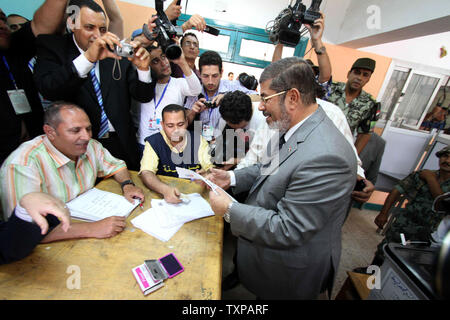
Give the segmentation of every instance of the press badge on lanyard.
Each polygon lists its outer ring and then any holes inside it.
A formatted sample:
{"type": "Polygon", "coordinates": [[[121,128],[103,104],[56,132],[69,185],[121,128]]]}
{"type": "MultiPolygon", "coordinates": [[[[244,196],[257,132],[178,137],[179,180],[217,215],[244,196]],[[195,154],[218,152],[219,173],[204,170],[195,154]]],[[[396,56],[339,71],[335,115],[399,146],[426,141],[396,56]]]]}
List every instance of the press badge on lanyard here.
{"type": "MultiPolygon", "coordinates": [[[[210,125],[203,124],[202,129],[202,136],[203,136],[205,140],[210,141],[213,139],[214,131],[214,127],[210,125]]],[[[213,111],[213,109],[208,109],[209,112],[208,123],[211,119],[211,114],[213,111]]],[[[206,100],[208,101],[210,100],[206,92],[205,91],[206,100]]],[[[212,98],[214,98],[218,93],[217,91],[212,98]]]]}
{"type": "Polygon", "coordinates": [[[208,141],[212,140],[214,132],[214,127],[213,127],[209,125],[203,125],[202,132],[202,136],[208,141]]]}
{"type": "Polygon", "coordinates": [[[156,117],[156,112],[166,92],[168,86],[170,82],[171,78],[170,77],[168,82],[165,86],[161,96],[157,103],[156,100],[156,87],[154,90],[154,101],[155,105],[154,114],[153,118],[150,118],[149,121],[149,129],[152,130],[159,130],[161,126],[161,119],[157,118],[156,117]]]}
{"type": "Polygon", "coordinates": [[[149,129],[152,130],[159,130],[160,128],[160,124],[161,122],[159,118],[155,119],[149,119],[149,129]]]}
{"type": "Polygon", "coordinates": [[[3,61],[8,71],[9,75],[10,78],[15,88],[14,90],[6,90],[12,105],[17,115],[28,113],[32,111],[24,90],[22,89],[18,89],[16,82],[11,72],[9,65],[4,55],[3,57],[3,61]]]}

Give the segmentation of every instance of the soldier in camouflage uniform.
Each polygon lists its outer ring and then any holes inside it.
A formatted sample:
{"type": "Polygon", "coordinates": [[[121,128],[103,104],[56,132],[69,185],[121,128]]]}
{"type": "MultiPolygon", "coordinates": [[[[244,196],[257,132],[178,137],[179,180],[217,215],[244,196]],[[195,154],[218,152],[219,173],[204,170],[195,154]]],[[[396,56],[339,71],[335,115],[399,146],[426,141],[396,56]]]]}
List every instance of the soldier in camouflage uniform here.
{"type": "Polygon", "coordinates": [[[391,226],[386,232],[385,237],[378,247],[372,264],[381,265],[384,258],[383,248],[384,244],[392,242],[401,243],[400,232],[405,235],[406,240],[429,242],[431,241],[431,234],[435,231],[445,214],[442,211],[437,213],[432,211],[432,205],[435,198],[440,195],[450,191],[450,146],[449,145],[435,154],[439,159],[439,165],[440,169],[436,171],[424,170],[412,173],[396,185],[387,198],[383,207],[379,214],[375,219],[375,223],[382,229],[385,224],[388,217],[389,210],[396,201],[403,195],[407,196],[408,203],[405,208],[395,219],[391,226]]]}
{"type": "Polygon", "coordinates": [[[373,130],[380,110],[380,106],[371,95],[362,89],[369,80],[375,68],[375,61],[369,58],[360,58],[355,61],[347,75],[347,83],[339,82],[332,82],[330,89],[324,98],[340,107],[344,113],[346,117],[352,133],[356,131],[358,135],[355,144],[359,154],[370,139],[370,134],[373,130]]]}

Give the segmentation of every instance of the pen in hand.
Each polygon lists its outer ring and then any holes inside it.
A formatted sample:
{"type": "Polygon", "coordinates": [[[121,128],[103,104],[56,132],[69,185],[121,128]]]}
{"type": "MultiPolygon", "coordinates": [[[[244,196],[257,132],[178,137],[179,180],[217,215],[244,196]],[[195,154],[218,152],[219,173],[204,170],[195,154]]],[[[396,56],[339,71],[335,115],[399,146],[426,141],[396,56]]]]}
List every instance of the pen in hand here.
{"type": "Polygon", "coordinates": [[[143,200],[141,198],[134,196],[133,199],[138,199],[139,201],[139,206],[142,211],[144,211],[143,204],[143,200]]]}

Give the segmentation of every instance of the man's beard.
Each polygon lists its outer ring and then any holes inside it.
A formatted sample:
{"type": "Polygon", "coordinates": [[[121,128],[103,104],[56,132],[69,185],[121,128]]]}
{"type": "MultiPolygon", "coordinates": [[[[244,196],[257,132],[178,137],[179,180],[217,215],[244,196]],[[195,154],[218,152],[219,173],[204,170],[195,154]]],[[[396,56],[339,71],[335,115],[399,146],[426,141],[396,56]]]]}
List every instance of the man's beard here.
{"type": "Polygon", "coordinates": [[[272,123],[268,125],[270,129],[274,129],[279,131],[280,136],[287,132],[290,126],[291,120],[291,116],[287,113],[283,102],[280,101],[279,106],[280,106],[281,114],[281,119],[276,121],[272,121],[272,123]]]}

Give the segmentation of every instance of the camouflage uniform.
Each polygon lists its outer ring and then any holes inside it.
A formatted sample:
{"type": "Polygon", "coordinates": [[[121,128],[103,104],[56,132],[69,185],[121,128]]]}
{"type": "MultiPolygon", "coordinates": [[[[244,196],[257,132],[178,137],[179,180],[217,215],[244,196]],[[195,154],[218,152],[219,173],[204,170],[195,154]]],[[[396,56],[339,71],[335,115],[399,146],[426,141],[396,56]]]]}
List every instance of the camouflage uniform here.
{"type": "MultiPolygon", "coordinates": [[[[417,241],[422,241],[429,242],[431,239],[431,234],[438,226],[446,213],[434,213],[432,210],[433,198],[427,183],[419,177],[419,172],[413,172],[400,182],[395,187],[401,194],[407,196],[408,202],[405,208],[400,212],[391,226],[387,231],[383,240],[378,246],[376,255],[379,259],[383,259],[384,255],[382,248],[384,244],[392,242],[401,243],[400,233],[404,233],[406,240],[417,241]]],[[[450,191],[450,179],[440,184],[441,189],[445,193],[450,191]]],[[[437,179],[439,176],[439,171],[436,171],[437,179]]]]}
{"type": "Polygon", "coordinates": [[[340,82],[332,82],[329,93],[326,95],[325,99],[341,108],[346,117],[352,133],[357,129],[357,133],[372,133],[380,111],[380,104],[368,93],[362,90],[359,96],[347,105],[345,91],[346,83],[340,82]]]}

